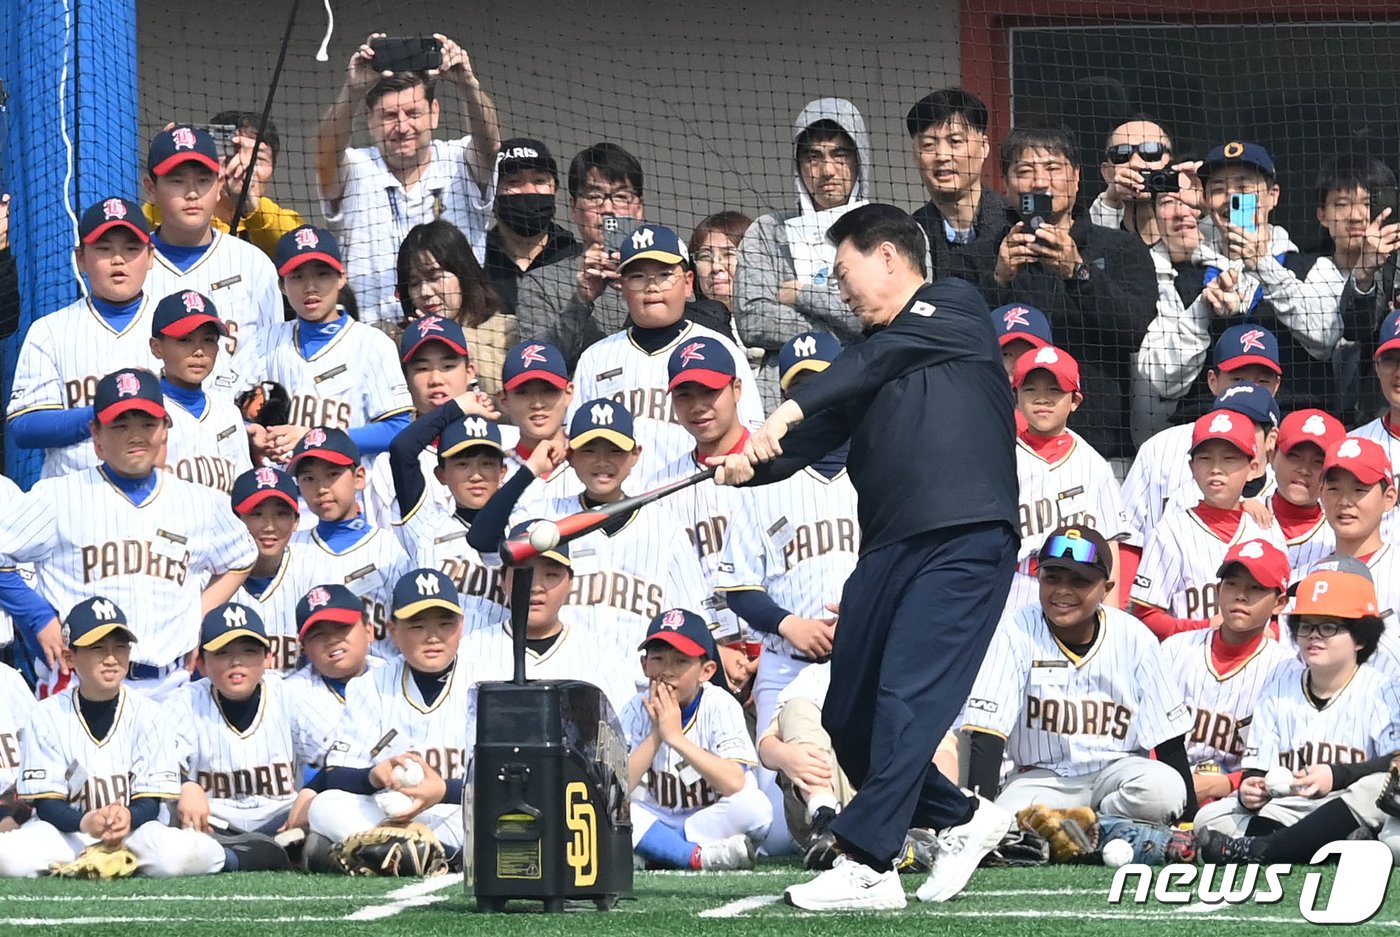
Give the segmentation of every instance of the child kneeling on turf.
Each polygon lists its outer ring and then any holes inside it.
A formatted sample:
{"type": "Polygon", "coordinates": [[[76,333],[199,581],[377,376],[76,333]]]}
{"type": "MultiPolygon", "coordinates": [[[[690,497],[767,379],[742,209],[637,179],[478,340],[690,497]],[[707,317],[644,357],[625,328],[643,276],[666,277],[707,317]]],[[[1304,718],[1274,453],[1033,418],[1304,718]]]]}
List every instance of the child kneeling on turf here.
{"type": "Polygon", "coordinates": [[[633,844],[638,857],[655,867],[689,869],[737,869],[753,867],[755,844],[762,841],[772,820],[772,806],[758,787],[753,771],[757,758],[740,705],[724,686],[724,675],[718,671],[719,651],[705,621],[694,612],[673,608],[652,619],[641,647],[649,690],[637,694],[622,712],[621,721],[629,746],[629,787],[633,789],[633,844]]]}

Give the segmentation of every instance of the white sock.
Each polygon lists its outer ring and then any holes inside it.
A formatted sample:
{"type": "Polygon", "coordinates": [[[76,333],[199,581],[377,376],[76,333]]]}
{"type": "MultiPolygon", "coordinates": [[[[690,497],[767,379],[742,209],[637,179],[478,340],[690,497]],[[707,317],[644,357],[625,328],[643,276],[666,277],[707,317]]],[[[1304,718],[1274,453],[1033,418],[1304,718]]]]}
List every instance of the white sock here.
{"type": "Polygon", "coordinates": [[[824,807],[829,808],[836,812],[840,812],[840,805],[834,793],[824,792],[812,795],[806,803],[808,819],[814,818],[816,811],[824,807]]]}

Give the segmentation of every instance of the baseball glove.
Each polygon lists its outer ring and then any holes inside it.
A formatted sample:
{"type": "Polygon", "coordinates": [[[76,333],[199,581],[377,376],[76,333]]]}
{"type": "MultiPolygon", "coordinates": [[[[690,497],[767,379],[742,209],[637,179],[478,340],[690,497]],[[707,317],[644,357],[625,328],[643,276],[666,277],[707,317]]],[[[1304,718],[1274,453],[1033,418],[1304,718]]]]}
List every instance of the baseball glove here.
{"type": "Polygon", "coordinates": [[[1036,804],[1018,811],[1017,818],[1019,827],[1036,832],[1049,843],[1051,862],[1066,863],[1085,853],[1093,852],[1097,847],[1097,817],[1089,807],[1079,807],[1060,809],[1048,808],[1043,805],[1036,804]]]}
{"type": "Polygon", "coordinates": [[[126,846],[109,847],[99,843],[88,847],[71,861],[50,864],[49,874],[53,877],[98,880],[106,880],[130,877],[137,871],[138,859],[126,846]]]}
{"type": "Polygon", "coordinates": [[[1400,817],[1400,753],[1391,758],[1385,788],[1376,801],[1377,807],[1389,816],[1400,817]]]}
{"type": "Polygon", "coordinates": [[[284,386],[276,382],[264,381],[237,395],[235,402],[246,419],[265,427],[282,425],[290,422],[291,408],[290,395],[284,386]]]}
{"type": "Polygon", "coordinates": [[[998,846],[984,857],[980,864],[984,867],[1033,867],[1045,865],[1050,861],[1050,846],[1046,839],[1034,831],[1017,829],[1007,833],[998,846]]]}
{"type": "Polygon", "coordinates": [[[351,836],[334,847],[333,857],[347,874],[359,876],[404,877],[423,877],[441,874],[447,871],[446,854],[440,842],[428,827],[416,822],[400,826],[381,825],[351,836]]]}

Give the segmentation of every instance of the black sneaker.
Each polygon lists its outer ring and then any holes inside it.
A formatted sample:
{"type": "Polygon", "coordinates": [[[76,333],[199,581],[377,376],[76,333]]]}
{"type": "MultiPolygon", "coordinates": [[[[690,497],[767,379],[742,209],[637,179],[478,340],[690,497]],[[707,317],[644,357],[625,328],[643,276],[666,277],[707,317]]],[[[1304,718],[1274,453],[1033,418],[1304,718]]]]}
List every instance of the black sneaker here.
{"type": "Polygon", "coordinates": [[[1247,836],[1232,839],[1219,831],[1201,830],[1195,832],[1197,861],[1203,864],[1256,864],[1264,861],[1264,842],[1261,837],[1247,836]]]}
{"type": "Polygon", "coordinates": [[[832,868],[836,859],[841,853],[831,826],[837,815],[837,811],[828,807],[820,807],[814,813],[811,826],[811,843],[804,855],[804,867],[810,870],[823,871],[832,868]]]}
{"type": "Polygon", "coordinates": [[[270,836],[254,833],[244,833],[217,837],[220,844],[236,857],[239,871],[275,871],[290,870],[292,866],[286,851],[270,836]]]}

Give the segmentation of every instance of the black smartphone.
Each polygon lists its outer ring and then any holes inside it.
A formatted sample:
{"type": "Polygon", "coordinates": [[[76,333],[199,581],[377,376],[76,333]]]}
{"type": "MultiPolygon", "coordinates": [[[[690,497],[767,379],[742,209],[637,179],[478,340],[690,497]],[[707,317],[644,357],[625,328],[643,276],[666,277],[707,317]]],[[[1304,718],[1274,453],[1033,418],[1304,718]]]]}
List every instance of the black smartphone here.
{"type": "Polygon", "coordinates": [[[1179,171],[1170,169],[1158,169],[1154,170],[1142,170],[1142,175],[1146,194],[1150,196],[1159,194],[1179,192],[1181,188],[1179,171]]]}
{"type": "Polygon", "coordinates": [[[1045,224],[1052,222],[1053,209],[1053,194],[1046,192],[1030,192],[1019,195],[1019,213],[1022,220],[1031,231],[1035,231],[1045,224]]]}
{"type": "Polygon", "coordinates": [[[1377,219],[1386,208],[1390,209],[1390,215],[1387,219],[1386,224],[1400,223],[1400,208],[1397,188],[1392,186],[1385,186],[1376,189],[1370,193],[1370,212],[1372,220],[1377,219]]]}
{"type": "Polygon", "coordinates": [[[193,128],[205,130],[212,136],[221,153],[227,158],[236,152],[234,137],[238,130],[237,124],[211,124],[192,124],[193,128]]]}
{"type": "Polygon", "coordinates": [[[421,72],[440,69],[442,62],[441,44],[435,36],[417,36],[383,37],[371,40],[370,46],[374,53],[373,64],[376,71],[405,72],[421,72]]]}
{"type": "Polygon", "coordinates": [[[605,214],[601,216],[604,235],[604,242],[611,257],[619,258],[625,241],[634,233],[639,223],[636,219],[629,217],[621,217],[611,214],[605,214]]]}

